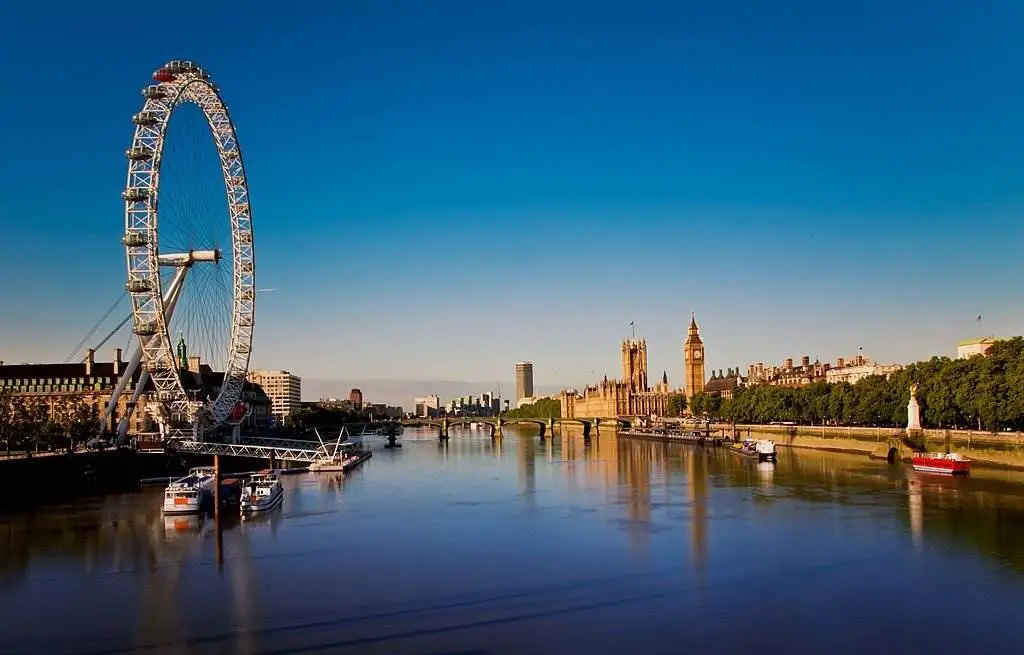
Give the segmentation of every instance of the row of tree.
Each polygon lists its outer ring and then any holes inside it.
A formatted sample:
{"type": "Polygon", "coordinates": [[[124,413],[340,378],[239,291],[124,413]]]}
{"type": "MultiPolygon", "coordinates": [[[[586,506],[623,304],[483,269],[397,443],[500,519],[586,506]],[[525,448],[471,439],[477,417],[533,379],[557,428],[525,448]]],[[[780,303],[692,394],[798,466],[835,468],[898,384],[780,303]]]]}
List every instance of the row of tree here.
{"type": "Polygon", "coordinates": [[[10,390],[0,389],[0,447],[7,453],[14,451],[32,451],[69,449],[79,444],[83,444],[98,433],[98,418],[92,407],[79,399],[71,398],[51,405],[31,397],[11,394],[10,390]]]}
{"type": "Polygon", "coordinates": [[[367,412],[330,407],[311,403],[303,403],[297,407],[286,417],[283,429],[287,432],[303,433],[317,427],[324,426],[339,426],[343,424],[364,423],[371,421],[367,412]]]}
{"type": "Polygon", "coordinates": [[[912,383],[920,385],[917,393],[923,427],[984,429],[994,431],[1005,429],[1024,430],[1024,338],[1017,337],[995,343],[985,356],[977,356],[967,359],[934,358],[913,364],[890,376],[871,376],[853,384],[835,384],[817,383],[800,388],[760,385],[738,390],[731,400],[700,393],[690,401],[693,414],[743,423],[767,423],[775,421],[791,421],[804,424],[899,427],[907,426],[907,408],[912,383]]]}
{"type": "Polygon", "coordinates": [[[538,419],[557,418],[561,417],[561,403],[559,399],[540,399],[535,402],[518,408],[509,410],[502,415],[506,418],[512,419],[523,418],[534,418],[538,419]]]}

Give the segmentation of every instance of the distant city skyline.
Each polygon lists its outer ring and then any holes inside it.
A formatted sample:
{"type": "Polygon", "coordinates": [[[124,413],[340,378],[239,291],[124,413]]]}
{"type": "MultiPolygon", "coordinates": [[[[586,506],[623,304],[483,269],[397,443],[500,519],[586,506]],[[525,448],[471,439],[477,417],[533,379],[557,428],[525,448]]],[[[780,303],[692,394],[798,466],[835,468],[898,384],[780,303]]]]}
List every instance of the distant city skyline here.
{"type": "MultiPolygon", "coordinates": [[[[303,401],[309,402],[327,398],[342,398],[346,396],[340,392],[354,386],[360,386],[366,401],[401,406],[407,411],[411,411],[414,398],[432,395],[439,396],[443,404],[453,399],[468,395],[477,396],[492,392],[497,396],[497,385],[493,383],[466,381],[440,380],[413,380],[360,378],[357,385],[354,379],[345,379],[303,378],[302,383],[303,401]]],[[[514,381],[501,382],[502,393],[501,397],[503,405],[506,399],[515,407],[514,390],[514,381]]],[[[544,384],[535,386],[535,394],[542,396],[556,394],[563,389],[561,385],[544,384]]]]}
{"type": "Polygon", "coordinates": [[[619,369],[614,345],[630,335],[630,320],[648,344],[652,379],[666,370],[672,387],[682,386],[682,345],[691,310],[700,317],[709,371],[806,355],[826,361],[863,349],[878,361],[903,363],[955,353],[958,340],[1024,333],[1023,265],[1009,253],[1024,240],[1024,91],[1017,82],[1024,55],[1018,33],[1024,6],[900,5],[871,0],[853,5],[662,2],[634,5],[557,2],[408,4],[251,6],[242,15],[230,4],[205,7],[202,22],[155,21],[126,55],[122,37],[137,27],[137,5],[115,1],[96,5],[17,3],[5,9],[0,54],[21,64],[0,69],[0,85],[18,101],[0,105],[0,231],[0,269],[10,282],[0,287],[0,361],[60,362],[125,287],[121,193],[134,114],[153,69],[172,58],[193,59],[212,72],[233,114],[249,175],[255,235],[257,288],[277,291],[258,295],[252,368],[291,370],[304,379],[395,379],[504,380],[503,397],[513,398],[509,366],[522,358],[533,362],[538,388],[578,386],[619,369]],[[51,97],[56,86],[64,97],[88,97],[70,134],[53,129],[65,111],[51,97]],[[66,171],[58,185],[43,175],[59,150],[66,171]],[[41,49],[37,34],[57,35],[41,49]],[[239,27],[225,39],[219,25],[239,27]]]}

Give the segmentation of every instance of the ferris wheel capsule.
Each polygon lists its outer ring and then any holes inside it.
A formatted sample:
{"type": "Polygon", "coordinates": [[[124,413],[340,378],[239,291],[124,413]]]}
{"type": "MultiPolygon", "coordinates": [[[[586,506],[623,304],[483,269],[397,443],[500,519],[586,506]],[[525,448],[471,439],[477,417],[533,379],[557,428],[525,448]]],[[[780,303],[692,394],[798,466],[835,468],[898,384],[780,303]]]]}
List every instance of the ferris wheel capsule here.
{"type": "Polygon", "coordinates": [[[153,158],[154,153],[150,148],[143,146],[136,146],[126,150],[126,156],[130,159],[138,161],[147,161],[153,158]]]}
{"type": "Polygon", "coordinates": [[[161,69],[175,75],[181,74],[187,72],[188,69],[185,62],[178,60],[172,60],[161,69]]]}
{"type": "Polygon", "coordinates": [[[132,122],[137,125],[144,126],[150,126],[156,124],[158,120],[155,114],[148,112],[139,112],[141,113],[134,114],[132,118],[132,122]]]}
{"type": "Polygon", "coordinates": [[[160,82],[174,82],[176,79],[176,75],[172,73],[165,68],[161,68],[154,72],[152,76],[155,81],[160,82]]]}
{"type": "MultiPolygon", "coordinates": [[[[188,423],[209,430],[226,423],[240,399],[248,371],[254,323],[255,286],[253,237],[247,178],[233,122],[217,86],[210,82],[210,75],[192,61],[171,60],[151,74],[156,83],[143,88],[144,105],[132,118],[135,128],[132,144],[125,152],[128,163],[128,181],[121,195],[125,205],[123,237],[128,274],[126,286],[132,305],[133,331],[138,338],[139,360],[154,389],[160,415],[180,428],[188,423]],[[182,104],[194,105],[203,115],[202,129],[212,133],[223,190],[212,202],[227,202],[227,214],[215,211],[207,213],[209,221],[224,215],[223,228],[230,231],[230,240],[213,234],[209,243],[182,243],[182,239],[206,238],[204,230],[194,230],[196,198],[177,196],[162,180],[167,174],[165,143],[172,117],[182,104]],[[191,380],[186,386],[180,374],[186,349],[172,349],[170,331],[173,321],[193,319],[196,305],[211,312],[222,308],[231,315],[201,317],[191,336],[209,335],[213,327],[224,328],[223,377],[210,393],[197,398],[191,380]],[[157,199],[169,208],[173,228],[175,212],[191,212],[175,230],[161,225],[157,199]],[[232,277],[221,284],[208,284],[209,275],[194,280],[193,267],[232,277]],[[231,294],[226,305],[204,301],[203,294],[212,292],[231,294]],[[174,314],[181,298],[194,303],[191,311],[177,309],[184,319],[174,314]]],[[[194,155],[183,155],[192,165],[194,155]]],[[[181,153],[184,144],[171,151],[181,153]]]]}

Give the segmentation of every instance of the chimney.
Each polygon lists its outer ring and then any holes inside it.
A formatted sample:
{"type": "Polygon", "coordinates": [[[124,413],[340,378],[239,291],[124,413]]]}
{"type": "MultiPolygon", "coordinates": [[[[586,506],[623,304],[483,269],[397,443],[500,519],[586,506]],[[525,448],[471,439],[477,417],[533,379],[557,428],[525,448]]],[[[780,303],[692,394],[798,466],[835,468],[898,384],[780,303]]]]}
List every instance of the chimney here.
{"type": "Polygon", "coordinates": [[[810,365],[810,361],[809,356],[806,355],[801,358],[801,366],[805,368],[809,367],[810,365]]]}
{"type": "Polygon", "coordinates": [[[87,377],[92,375],[95,357],[95,349],[89,348],[86,353],[85,364],[85,373],[87,377]]]}
{"type": "Polygon", "coordinates": [[[122,369],[122,348],[118,347],[114,349],[114,376],[117,377],[121,375],[122,369]]]}
{"type": "Polygon", "coordinates": [[[838,357],[837,360],[837,368],[841,368],[844,367],[845,362],[843,357],[838,357]]]}
{"type": "Polygon", "coordinates": [[[190,372],[197,373],[199,372],[200,366],[201,361],[199,355],[193,355],[188,357],[187,364],[188,362],[188,369],[190,372]]]}
{"type": "Polygon", "coordinates": [[[785,368],[785,369],[790,370],[793,368],[793,359],[791,358],[786,358],[784,362],[785,368]]]}

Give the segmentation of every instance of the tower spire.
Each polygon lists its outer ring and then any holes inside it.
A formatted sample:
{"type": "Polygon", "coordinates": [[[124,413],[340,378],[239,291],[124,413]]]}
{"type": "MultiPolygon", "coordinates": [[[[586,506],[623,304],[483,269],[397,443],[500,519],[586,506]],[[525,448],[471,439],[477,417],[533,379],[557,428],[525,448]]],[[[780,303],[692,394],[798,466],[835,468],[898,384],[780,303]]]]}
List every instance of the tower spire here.
{"type": "Polygon", "coordinates": [[[183,332],[179,332],[179,339],[177,343],[177,348],[178,365],[180,369],[188,369],[187,345],[184,339],[183,332]]]}

